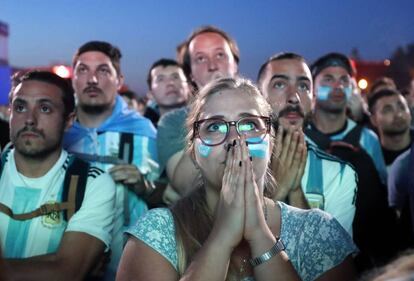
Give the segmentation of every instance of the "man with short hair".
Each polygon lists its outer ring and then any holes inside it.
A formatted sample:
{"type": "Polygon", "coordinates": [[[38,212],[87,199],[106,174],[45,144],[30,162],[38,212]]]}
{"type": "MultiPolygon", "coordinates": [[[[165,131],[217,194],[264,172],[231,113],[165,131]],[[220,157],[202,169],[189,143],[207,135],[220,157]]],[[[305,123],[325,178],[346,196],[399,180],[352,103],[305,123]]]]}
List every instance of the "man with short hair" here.
{"type": "Polygon", "coordinates": [[[411,114],[406,99],[396,89],[383,89],[372,95],[368,101],[371,114],[371,122],[378,132],[385,161],[387,168],[388,169],[397,157],[404,152],[409,149],[412,140],[410,134],[411,114]]]}
{"type": "Polygon", "coordinates": [[[269,58],[262,66],[258,75],[258,83],[262,92],[272,107],[274,115],[278,117],[275,126],[280,128],[275,144],[275,153],[271,163],[272,172],[278,184],[274,200],[288,201],[291,205],[302,208],[316,207],[326,211],[335,217],[352,237],[352,227],[355,211],[356,174],[351,166],[329,155],[318,149],[313,145],[305,143],[303,135],[303,130],[311,113],[312,87],[312,79],[309,68],[302,56],[292,53],[280,53],[269,58]]]}
{"type": "Polygon", "coordinates": [[[117,185],[115,222],[111,255],[111,260],[107,274],[108,279],[114,278],[124,244],[122,228],[135,223],[137,219],[147,208],[146,204],[141,197],[146,196],[153,191],[153,182],[158,176],[158,166],[156,160],[156,131],[149,120],[127,108],[127,104],[118,93],[124,81],[120,66],[121,53],[119,49],[109,43],[100,41],[92,41],[84,44],[77,51],[73,60],[74,73],[72,82],[78,102],[76,120],[73,126],[65,135],[64,144],[68,150],[108,171],[117,185]]]}
{"type": "Polygon", "coordinates": [[[188,84],[187,79],[181,66],[174,60],[162,58],[153,63],[148,73],[147,80],[149,90],[148,97],[155,101],[159,111],[160,117],[171,110],[185,106],[190,94],[190,88],[188,84]]]}
{"type": "MultiPolygon", "coordinates": [[[[193,32],[185,42],[180,45],[178,55],[177,61],[182,64],[186,75],[193,81],[194,87],[199,89],[214,79],[225,77],[234,77],[238,74],[239,52],[236,42],[225,32],[213,26],[204,26],[193,32]]],[[[186,134],[185,123],[189,108],[186,107],[166,113],[161,119],[158,124],[158,140],[157,138],[160,167],[162,173],[165,169],[170,185],[178,194],[175,199],[189,191],[195,186],[195,182],[199,174],[190,156],[184,151],[185,145],[184,143],[186,134]]],[[[167,191],[172,189],[167,187],[167,191]]]]}
{"type": "Polygon", "coordinates": [[[75,158],[62,149],[62,140],[64,132],[71,127],[74,117],[74,98],[72,90],[67,81],[52,73],[35,71],[25,74],[10,93],[10,137],[14,148],[3,152],[1,161],[0,200],[0,237],[2,256],[6,258],[9,280],[84,280],[99,263],[104,260],[104,252],[109,250],[113,225],[115,194],[115,185],[110,176],[101,170],[75,158]],[[65,183],[68,175],[73,167],[80,169],[86,168],[85,174],[86,182],[80,183],[84,178],[79,174],[72,174],[69,185],[65,183]]]}

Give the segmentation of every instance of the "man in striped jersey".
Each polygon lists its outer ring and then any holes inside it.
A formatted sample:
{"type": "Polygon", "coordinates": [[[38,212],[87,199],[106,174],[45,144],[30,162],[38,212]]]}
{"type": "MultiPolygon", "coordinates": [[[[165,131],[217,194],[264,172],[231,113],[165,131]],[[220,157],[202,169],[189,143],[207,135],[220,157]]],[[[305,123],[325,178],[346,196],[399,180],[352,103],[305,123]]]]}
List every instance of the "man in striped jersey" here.
{"type": "Polygon", "coordinates": [[[82,202],[80,208],[69,216],[69,208],[64,212],[60,211],[70,200],[62,202],[65,186],[64,181],[68,168],[75,159],[61,148],[63,134],[72,124],[74,116],[74,98],[70,85],[63,79],[49,72],[30,72],[21,78],[20,82],[12,90],[9,97],[11,108],[10,135],[14,148],[2,154],[0,188],[0,238],[2,254],[5,259],[10,280],[83,280],[99,262],[105,251],[109,250],[114,215],[115,185],[110,176],[97,168],[89,168],[82,202]]]}
{"type": "Polygon", "coordinates": [[[356,174],[351,166],[327,154],[306,142],[303,132],[303,128],[311,112],[312,88],[312,79],[310,70],[302,56],[292,53],[281,53],[269,58],[262,66],[258,75],[258,82],[260,89],[271,105],[276,116],[279,129],[275,147],[276,151],[272,164],[272,171],[278,184],[274,199],[282,201],[288,201],[291,205],[306,209],[312,207],[319,208],[326,211],[335,217],[352,237],[352,225],[355,212],[356,174]]]}
{"type": "Polygon", "coordinates": [[[158,176],[158,169],[156,147],[156,131],[151,122],[134,111],[130,110],[125,102],[118,93],[124,81],[120,66],[121,53],[118,48],[106,42],[98,41],[92,41],[84,44],[77,51],[73,60],[74,73],[72,82],[77,100],[76,120],[73,126],[66,134],[64,140],[64,147],[78,156],[93,163],[103,170],[108,171],[117,184],[116,197],[116,209],[111,258],[107,274],[109,280],[114,279],[115,274],[124,244],[123,227],[135,224],[136,220],[148,208],[142,197],[149,194],[153,189],[153,182],[158,176]]]}

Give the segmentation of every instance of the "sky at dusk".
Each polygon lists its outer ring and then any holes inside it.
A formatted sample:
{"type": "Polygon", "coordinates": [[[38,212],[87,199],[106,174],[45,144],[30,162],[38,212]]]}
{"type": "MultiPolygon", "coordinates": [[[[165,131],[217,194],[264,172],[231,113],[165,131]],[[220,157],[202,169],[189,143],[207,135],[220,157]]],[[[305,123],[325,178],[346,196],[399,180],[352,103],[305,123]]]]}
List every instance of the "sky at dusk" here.
{"type": "Polygon", "coordinates": [[[353,47],[358,48],[361,58],[368,60],[382,60],[390,57],[397,46],[405,46],[410,43],[414,43],[414,0],[391,1],[379,0],[327,1],[329,0],[251,1],[234,0],[185,1],[81,0],[77,1],[61,0],[0,0],[0,20],[9,24],[9,65],[20,67],[45,66],[55,63],[70,63],[75,50],[84,43],[91,40],[103,40],[117,45],[123,53],[121,64],[128,86],[142,95],[147,91],[146,80],[147,71],[152,63],[162,57],[175,58],[175,48],[181,42],[197,27],[208,24],[214,25],[228,32],[238,42],[241,54],[240,73],[248,78],[255,79],[260,65],[271,55],[281,51],[292,51],[301,54],[310,62],[327,52],[336,51],[349,55],[353,47]]]}

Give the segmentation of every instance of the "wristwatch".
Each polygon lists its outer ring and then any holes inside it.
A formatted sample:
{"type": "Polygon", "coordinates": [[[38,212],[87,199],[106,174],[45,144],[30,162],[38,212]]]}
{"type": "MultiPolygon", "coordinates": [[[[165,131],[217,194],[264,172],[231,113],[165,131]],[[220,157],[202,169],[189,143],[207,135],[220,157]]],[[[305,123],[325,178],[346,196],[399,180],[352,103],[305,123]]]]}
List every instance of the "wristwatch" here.
{"type": "Polygon", "coordinates": [[[280,238],[277,238],[277,240],[275,244],[271,249],[260,256],[253,259],[250,259],[250,264],[254,267],[255,267],[266,262],[279,253],[285,250],[285,246],[280,238]]]}

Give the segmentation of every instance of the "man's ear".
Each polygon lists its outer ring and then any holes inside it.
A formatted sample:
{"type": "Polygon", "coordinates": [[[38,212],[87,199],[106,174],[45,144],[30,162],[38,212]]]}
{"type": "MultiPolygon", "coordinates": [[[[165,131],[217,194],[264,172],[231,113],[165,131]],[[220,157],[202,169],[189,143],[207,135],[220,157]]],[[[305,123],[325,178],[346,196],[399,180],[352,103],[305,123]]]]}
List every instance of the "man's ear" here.
{"type": "Polygon", "coordinates": [[[377,129],[378,125],[376,118],[376,114],[374,113],[369,116],[371,124],[375,127],[376,127],[377,129]]]}
{"type": "Polygon", "coordinates": [[[67,131],[72,127],[76,117],[76,113],[74,112],[72,112],[66,117],[64,130],[65,132],[67,131]]]}
{"type": "Polygon", "coordinates": [[[120,74],[118,77],[118,84],[117,91],[119,91],[122,87],[124,83],[124,78],[123,74],[120,74]]]}

